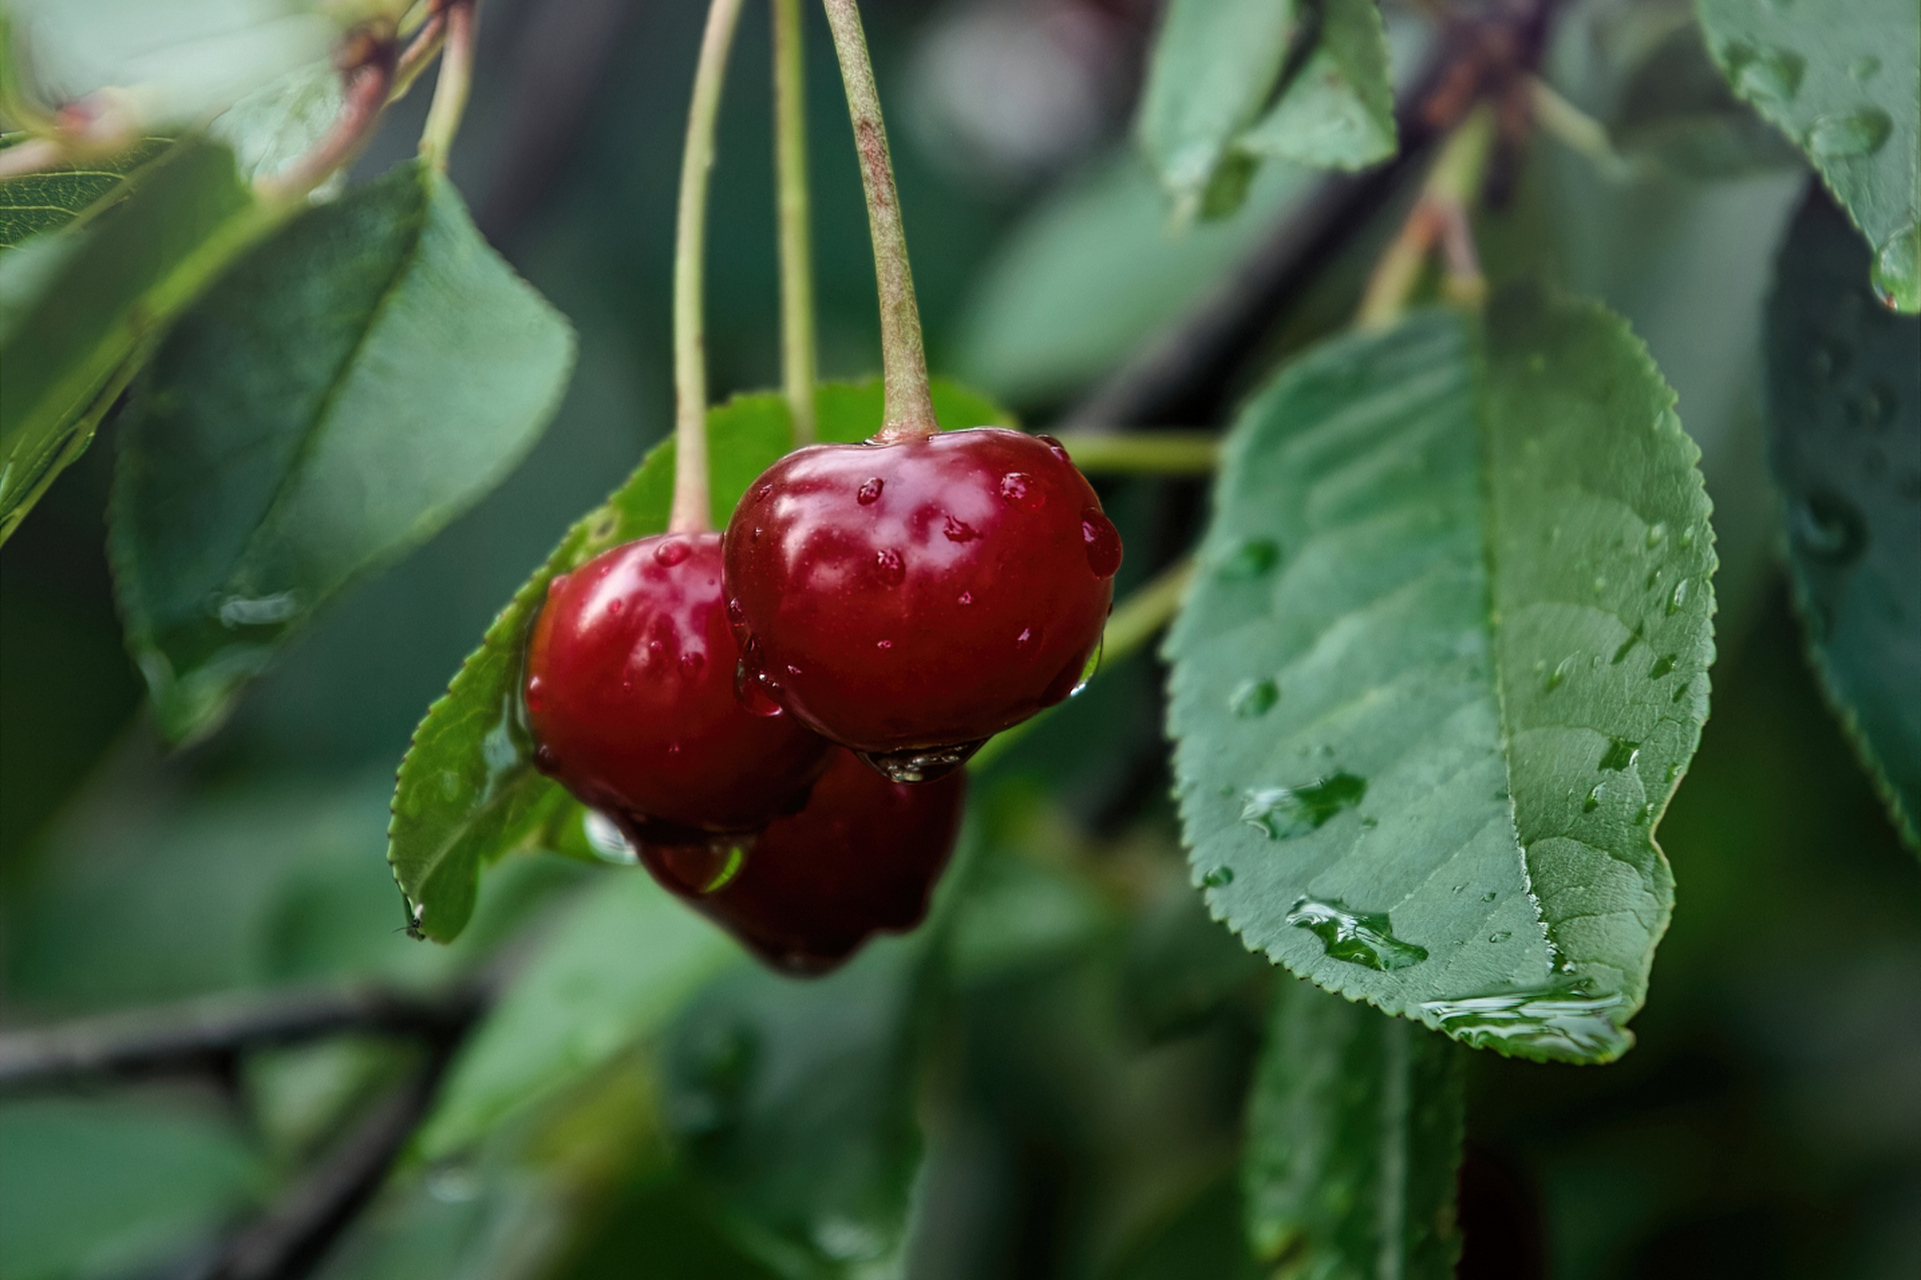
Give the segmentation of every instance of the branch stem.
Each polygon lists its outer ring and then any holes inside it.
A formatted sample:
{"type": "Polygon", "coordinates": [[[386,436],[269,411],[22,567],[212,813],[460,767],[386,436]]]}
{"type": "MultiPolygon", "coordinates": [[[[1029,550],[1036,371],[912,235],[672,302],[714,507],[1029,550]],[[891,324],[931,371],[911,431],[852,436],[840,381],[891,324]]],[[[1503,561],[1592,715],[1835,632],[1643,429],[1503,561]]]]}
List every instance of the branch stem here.
{"type": "Polygon", "coordinates": [[[811,444],[816,439],[815,388],[817,377],[817,347],[806,129],[803,26],[800,0],[772,0],[774,102],[780,262],[783,386],[789,406],[795,447],[811,444]]]}
{"type": "Polygon", "coordinates": [[[446,34],[433,96],[420,142],[419,152],[423,159],[442,172],[446,171],[450,152],[470,95],[474,54],[478,0],[449,0],[446,10],[446,34]]]}
{"type": "Polygon", "coordinates": [[[389,100],[396,64],[394,42],[389,34],[364,30],[348,35],[338,55],[345,87],[342,106],[330,131],[285,173],[255,182],[257,193],[268,202],[289,204],[302,199],[336,170],[351,162],[370,139],[389,100]]]}
{"type": "Polygon", "coordinates": [[[1091,474],[1206,475],[1217,469],[1220,444],[1218,437],[1203,432],[1166,430],[1113,433],[1091,430],[1062,433],[1056,436],[1080,470],[1091,474]]]}
{"type": "Polygon", "coordinates": [[[1442,247],[1447,271],[1447,294],[1454,302],[1476,305],[1486,293],[1467,213],[1477,200],[1494,142],[1494,116],[1485,105],[1468,116],[1447,136],[1403,225],[1377,261],[1356,316],[1356,327],[1375,331],[1389,327],[1399,320],[1416,288],[1428,255],[1438,245],[1442,247]]]}
{"type": "Polygon", "coordinates": [[[706,429],[707,395],[703,306],[706,221],[711,170],[714,162],[716,123],[727,61],[741,8],[741,0],[713,0],[698,55],[681,170],[673,285],[674,329],[673,342],[676,394],[676,472],[669,528],[676,533],[698,533],[710,529],[709,473],[706,429]]]}
{"type": "Polygon", "coordinates": [[[874,438],[881,443],[925,438],[939,430],[930,396],[921,327],[904,231],[875,80],[855,0],[824,0],[843,80],[859,158],[870,225],[879,298],[885,400],[883,425],[874,438]]]}

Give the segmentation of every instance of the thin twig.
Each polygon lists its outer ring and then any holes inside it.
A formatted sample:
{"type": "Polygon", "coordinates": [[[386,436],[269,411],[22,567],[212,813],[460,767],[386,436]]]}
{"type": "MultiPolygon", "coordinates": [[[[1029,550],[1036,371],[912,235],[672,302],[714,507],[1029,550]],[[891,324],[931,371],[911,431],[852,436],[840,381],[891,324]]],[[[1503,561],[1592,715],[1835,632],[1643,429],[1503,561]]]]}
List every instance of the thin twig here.
{"type": "Polygon", "coordinates": [[[477,0],[451,0],[446,6],[446,37],[432,99],[419,146],[420,157],[444,173],[470,95],[477,26],[477,0]]]}
{"type": "Polygon", "coordinates": [[[341,109],[330,131],[285,173],[256,182],[256,190],[269,201],[289,202],[303,198],[336,170],[351,161],[369,140],[386,105],[395,70],[395,47],[390,35],[364,29],[348,36],[337,59],[346,85],[341,109]]]}
{"type": "Polygon", "coordinates": [[[219,997],[79,1020],[50,1027],[0,1032],[0,1092],[12,1092],[93,1078],[141,1076],[197,1070],[243,1049],[298,1043],[352,1031],[436,1037],[470,1021],[485,999],[482,989],[473,986],[431,999],[378,988],[282,991],[261,995],[219,997]]]}
{"type": "Polygon", "coordinates": [[[843,80],[859,158],[869,220],[879,297],[883,363],[884,413],[878,440],[923,438],[939,430],[930,395],[921,326],[902,219],[875,79],[855,0],[824,0],[843,80]]]}
{"type": "Polygon", "coordinates": [[[1454,129],[1432,164],[1418,198],[1398,233],[1383,250],[1369,279],[1354,321],[1359,329],[1386,329],[1400,317],[1415,289],[1429,253],[1437,244],[1444,246],[1450,298],[1465,304],[1479,303],[1486,291],[1468,220],[1468,207],[1477,200],[1494,143],[1494,117],[1491,108],[1481,107],[1454,129]]]}
{"type": "Polygon", "coordinates": [[[707,403],[703,304],[707,209],[718,109],[727,61],[741,8],[741,0],[712,0],[697,62],[681,169],[673,285],[673,344],[676,396],[676,439],[675,480],[669,528],[676,532],[702,532],[710,527],[706,425],[707,403]]]}

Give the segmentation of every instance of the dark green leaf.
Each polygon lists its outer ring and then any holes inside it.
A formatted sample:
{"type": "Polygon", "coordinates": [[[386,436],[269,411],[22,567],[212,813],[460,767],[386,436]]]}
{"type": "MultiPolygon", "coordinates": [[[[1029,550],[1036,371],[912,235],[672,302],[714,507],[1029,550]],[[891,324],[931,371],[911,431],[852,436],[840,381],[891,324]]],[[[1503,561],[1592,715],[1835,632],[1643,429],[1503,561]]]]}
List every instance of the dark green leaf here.
{"type": "Polygon", "coordinates": [[[248,256],[178,322],[156,355],[126,424],[111,508],[111,546],[130,647],[146,678],[161,727],[176,742],[205,734],[223,719],[235,696],[319,606],[355,576],[384,565],[429,536],[492,487],[530,447],[557,405],[574,356],[571,329],[480,238],[453,188],[429,166],[407,165],[341,199],[309,210],[248,256]]]}
{"type": "Polygon", "coordinates": [[[1384,31],[1375,0],[1323,0],[1315,43],[1300,69],[1289,77],[1279,98],[1260,120],[1237,139],[1237,148],[1256,155],[1276,157],[1315,167],[1354,170],[1392,157],[1397,141],[1391,73],[1384,31]]]}
{"type": "Polygon", "coordinates": [[[1820,681],[1910,845],[1921,843],[1921,548],[1921,320],[1892,314],[1876,303],[1862,276],[1868,254],[1837,211],[1817,190],[1803,206],[1782,249],[1768,320],[1769,409],[1774,470],[1786,497],[1789,561],[1820,681]]]}
{"type": "Polygon", "coordinates": [[[1256,1256],[1292,1275],[1451,1280],[1461,1246],[1455,1219],[1455,1178],[1463,1137],[1461,1051],[1440,1035],[1319,991],[1305,982],[1279,981],[1267,1038],[1250,1097],[1242,1175],[1250,1245],[1256,1256]]]}
{"type": "Polygon", "coordinates": [[[9,1280],[45,1280],[83,1274],[127,1274],[216,1231],[261,1191],[265,1172],[233,1126],[192,1110],[132,1101],[87,1101],[52,1098],[10,1102],[0,1109],[0,1235],[0,1264],[9,1280]]]}
{"type": "Polygon", "coordinates": [[[1587,1061],[1619,1055],[1672,903],[1671,875],[1652,835],[1706,718],[1714,557],[1695,449],[1675,418],[1673,394],[1625,325],[1596,306],[1555,300],[1525,285],[1499,294],[1484,319],[1442,310],[1418,314],[1391,331],[1332,341],[1295,362],[1249,405],[1228,443],[1200,574],[1168,641],[1178,791],[1195,874],[1213,910],[1253,948],[1327,988],[1510,1054],[1587,1061]]]}
{"type": "Polygon", "coordinates": [[[697,988],[738,955],[728,938],[637,870],[608,871],[551,930],[543,946],[523,969],[457,1058],[435,1108],[416,1141],[423,1156],[434,1160],[468,1148],[498,1123],[584,1079],[673,1017],[697,988]]]}
{"type": "Polygon", "coordinates": [[[715,1191],[744,1246],[792,1280],[887,1273],[905,1244],[911,1185],[920,1160],[921,1139],[915,1115],[919,1053],[926,1031],[928,951],[921,938],[878,940],[846,968],[823,980],[799,984],[760,969],[741,968],[691,1009],[669,1044],[666,1067],[667,1119],[694,1177],[715,1191]]]}
{"type": "MultiPolygon", "coordinates": [[[[10,249],[32,235],[68,225],[86,211],[124,193],[126,175],[159,155],[172,141],[165,138],[145,138],[118,154],[104,159],[63,164],[51,169],[0,181],[0,250],[10,249]]],[[[25,135],[11,135],[7,141],[14,144],[25,135]]]]}
{"type": "Polygon", "coordinates": [[[1610,126],[1616,147],[1624,156],[1653,160],[1685,178],[1730,178],[1800,164],[1799,154],[1772,128],[1736,99],[1707,52],[1698,24],[1685,20],[1654,46],[1628,76],[1610,126]]]}
{"type": "Polygon", "coordinates": [[[236,177],[230,153],[215,144],[187,141],[138,171],[114,217],[76,230],[77,236],[0,254],[0,291],[15,295],[6,308],[6,332],[0,336],[0,363],[8,371],[0,387],[0,541],[9,535],[58,472],[83,450],[111,399],[113,384],[129,377],[139,351],[272,221],[236,177]],[[32,283],[30,295],[17,294],[23,275],[32,283]]]}
{"type": "Polygon", "coordinates": [[[1788,5],[1759,0],[1697,0],[1697,12],[1714,56],[1736,91],[1808,153],[1823,179],[1874,248],[1872,275],[1878,290],[1904,312],[1921,311],[1921,8],[1911,0],[1804,0],[1788,5]]]}
{"type": "Polygon", "coordinates": [[[1140,141],[1162,184],[1174,201],[1176,222],[1184,224],[1200,214],[1215,184],[1235,178],[1230,153],[1235,139],[1258,117],[1280,76],[1298,29],[1295,0],[1170,0],[1156,36],[1136,125],[1140,141]]]}
{"type": "MultiPolygon", "coordinates": [[[[448,942],[465,926],[475,898],[479,868],[505,851],[540,840],[544,833],[564,829],[568,800],[531,766],[531,743],[521,722],[517,680],[524,640],[552,578],[621,543],[664,530],[670,503],[675,453],[671,439],[652,450],[632,476],[600,507],[578,521],[489,627],[478,650],[466,659],[446,694],[431,706],[400,769],[389,835],[389,860],[421,933],[448,942]]],[[[755,477],[789,448],[792,433],[784,400],[776,392],[740,396],[708,413],[712,511],[715,526],[723,528],[741,494],[755,477]]],[[[816,411],[822,441],[857,441],[877,430],[882,420],[880,383],[822,385],[816,411]]],[[[943,421],[959,426],[1011,421],[1005,413],[962,388],[936,382],[934,404],[943,421]]]]}

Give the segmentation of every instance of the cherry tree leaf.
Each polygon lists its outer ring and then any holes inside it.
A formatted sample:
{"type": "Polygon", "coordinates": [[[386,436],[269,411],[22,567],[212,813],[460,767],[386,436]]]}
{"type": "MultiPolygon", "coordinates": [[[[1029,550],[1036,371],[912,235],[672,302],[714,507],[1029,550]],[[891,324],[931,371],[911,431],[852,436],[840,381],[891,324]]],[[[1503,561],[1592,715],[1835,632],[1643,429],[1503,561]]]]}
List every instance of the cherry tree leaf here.
{"type": "MultiPolygon", "coordinates": [[[[0,249],[11,249],[31,236],[68,225],[93,208],[107,204],[128,191],[127,176],[162,153],[171,143],[171,138],[145,137],[112,157],[66,163],[42,171],[0,180],[0,249]]],[[[30,135],[15,134],[0,138],[0,146],[18,145],[30,135]]]]}
{"type": "Polygon", "coordinates": [[[1601,309],[1518,286],[1497,296],[1483,317],[1440,309],[1416,314],[1389,331],[1343,337],[1301,356],[1252,399],[1229,439],[1198,579],[1165,647],[1174,664],[1169,715],[1185,837],[1210,909],[1252,948],[1323,987],[1509,1054],[1584,1062],[1619,1055],[1672,905],[1672,877],[1652,831],[1695,747],[1706,712],[1714,557],[1696,451],[1674,415],[1674,396],[1626,325],[1601,309]]]}
{"type": "Polygon", "coordinates": [[[1314,41],[1300,69],[1288,79],[1277,101],[1235,141],[1238,149],[1254,155],[1275,157],[1319,168],[1357,169],[1391,158],[1397,146],[1393,88],[1385,32],[1374,0],[1324,0],[1314,41]]]}

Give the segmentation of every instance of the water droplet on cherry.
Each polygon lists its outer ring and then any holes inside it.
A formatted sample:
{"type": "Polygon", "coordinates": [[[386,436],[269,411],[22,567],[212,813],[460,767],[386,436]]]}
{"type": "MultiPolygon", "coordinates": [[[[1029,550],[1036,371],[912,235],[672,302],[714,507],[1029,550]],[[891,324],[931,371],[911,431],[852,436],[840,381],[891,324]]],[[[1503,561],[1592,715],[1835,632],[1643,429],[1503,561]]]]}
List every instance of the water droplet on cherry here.
{"type": "Polygon", "coordinates": [[[1004,501],[1026,510],[1037,510],[1045,504],[1045,494],[1032,477],[1020,472],[1009,472],[1003,476],[1000,485],[1000,492],[1004,501]]]}
{"type": "Polygon", "coordinates": [[[1112,523],[1098,507],[1088,506],[1081,513],[1082,535],[1089,567],[1097,578],[1109,578],[1118,570],[1122,559],[1122,544],[1117,531],[1112,523]]]}
{"type": "Polygon", "coordinates": [[[898,551],[888,548],[878,552],[876,556],[876,565],[878,577],[886,586],[898,586],[905,578],[905,568],[903,560],[898,551]]]}
{"type": "Polygon", "coordinates": [[[726,613],[731,623],[738,624],[744,623],[746,617],[744,608],[738,598],[730,598],[726,603],[726,613]]]}
{"type": "Polygon", "coordinates": [[[543,708],[544,704],[543,689],[541,679],[536,676],[528,680],[524,693],[525,704],[530,713],[539,713],[543,708]]]}
{"type": "Polygon", "coordinates": [[[1043,434],[1036,437],[1042,442],[1046,444],[1049,448],[1061,461],[1071,463],[1071,458],[1067,449],[1057,438],[1050,435],[1043,434]]]}
{"type": "Polygon", "coordinates": [[[964,591],[957,597],[957,603],[963,606],[971,605],[973,602],[973,595],[971,591],[964,591]]]}
{"type": "Polygon", "coordinates": [[[857,490],[857,502],[863,506],[872,505],[880,496],[884,487],[884,479],[877,477],[867,479],[857,490]]]}
{"type": "Polygon", "coordinates": [[[653,551],[653,558],[662,566],[671,567],[684,562],[692,552],[686,541],[676,538],[663,540],[656,545],[653,551]]]}
{"type": "Polygon", "coordinates": [[[690,649],[682,653],[679,663],[680,669],[685,676],[691,677],[696,676],[705,666],[705,653],[697,649],[690,649]]]}
{"type": "Polygon", "coordinates": [[[949,514],[945,518],[943,531],[946,538],[951,542],[964,543],[976,539],[980,535],[968,525],[949,514]]]}

